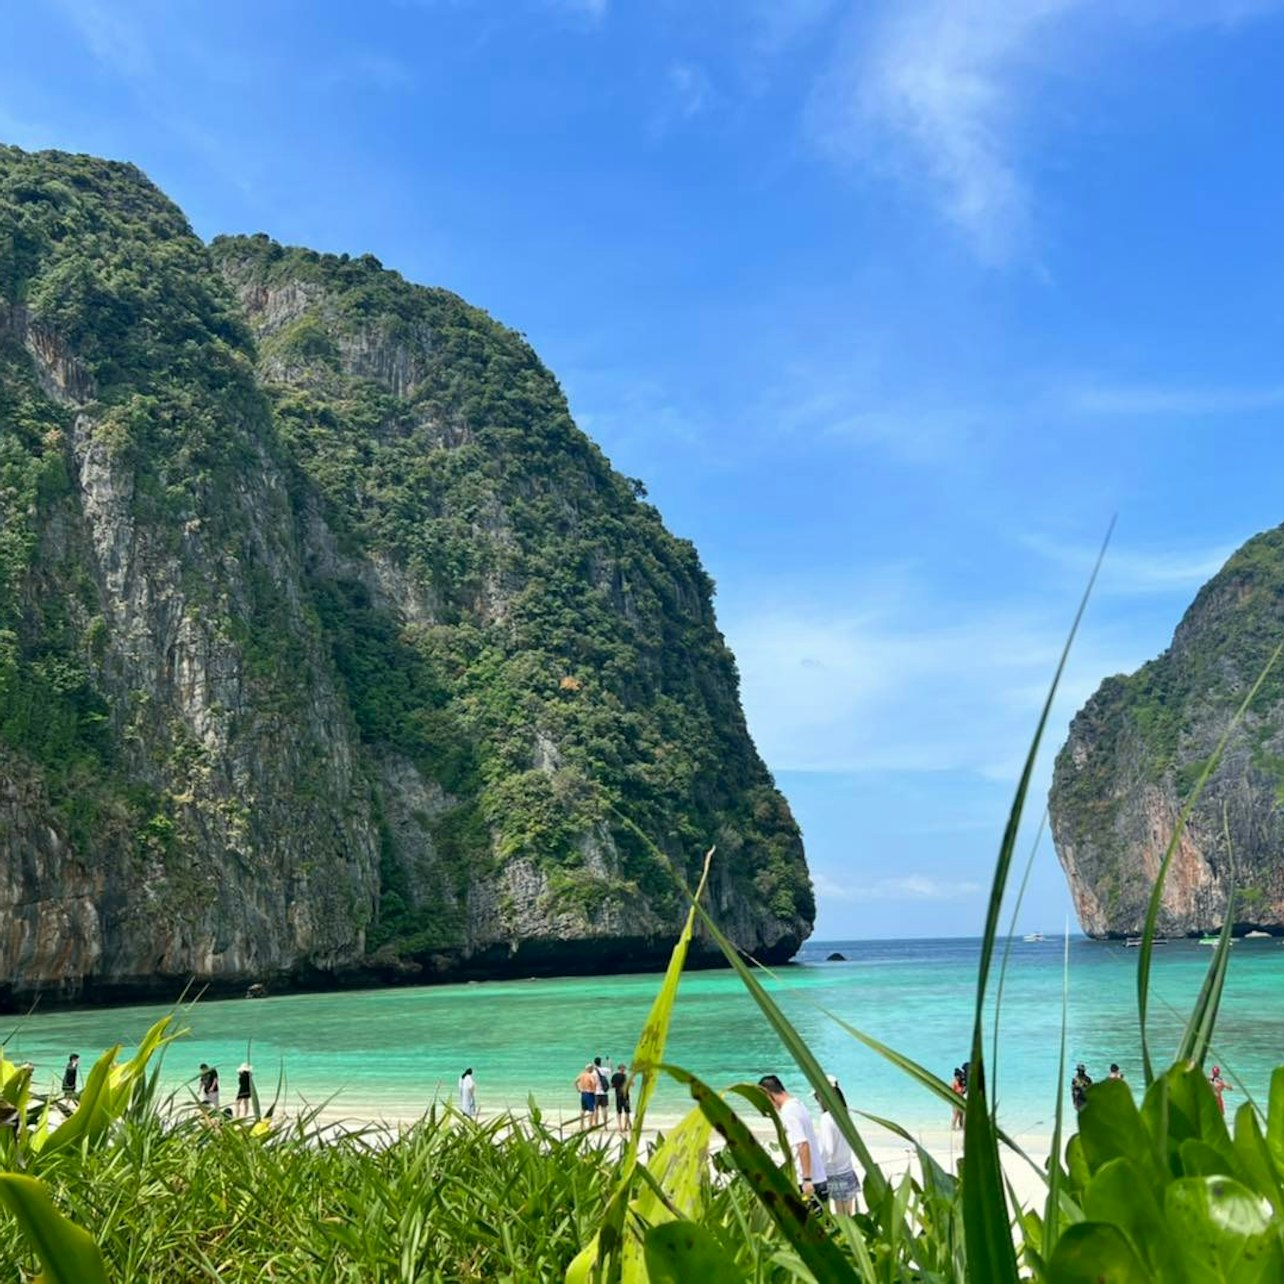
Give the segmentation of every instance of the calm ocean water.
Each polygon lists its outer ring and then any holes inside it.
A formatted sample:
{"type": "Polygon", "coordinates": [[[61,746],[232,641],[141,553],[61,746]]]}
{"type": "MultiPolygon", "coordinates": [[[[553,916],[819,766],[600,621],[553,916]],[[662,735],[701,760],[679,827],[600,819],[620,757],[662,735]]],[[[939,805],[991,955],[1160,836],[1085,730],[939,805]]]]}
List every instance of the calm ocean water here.
{"type": "MultiPolygon", "coordinates": [[[[168,1052],[164,1078],[175,1088],[193,1076],[201,1060],[221,1068],[226,1096],[250,1041],[261,1094],[270,1098],[284,1064],[290,1097],[317,1103],[334,1094],[354,1111],[414,1112],[451,1091],[464,1066],[474,1066],[482,1108],[523,1104],[531,1093],[550,1114],[575,1111],[571,1080],[594,1054],[627,1060],[660,978],[654,975],[622,975],[201,1002],[185,1019],[192,1033],[168,1052]]],[[[979,942],[955,939],[810,943],[771,989],[828,1069],[840,1077],[851,1105],[919,1127],[940,1127],[942,1114],[934,1099],[829,1021],[821,1005],[946,1077],[967,1054],[979,942]],[[833,949],[846,954],[848,963],[824,962],[833,949]]],[[[1062,987],[1062,941],[1014,944],[1003,1003],[997,1084],[1002,1122],[1013,1132],[1049,1131],[1057,1079],[1062,987]]],[[[720,1086],[776,1070],[789,1086],[803,1081],[731,972],[696,972],[684,977],[670,1038],[668,1058],[720,1086]]],[[[1067,1055],[1099,1078],[1117,1060],[1134,1085],[1141,1080],[1135,1012],[1136,951],[1077,939],[1071,941],[1067,1055]]],[[[1237,942],[1218,1026],[1217,1056],[1232,1082],[1264,1099],[1271,1068],[1284,1059],[1284,945],[1274,940],[1237,942]]],[[[56,1011],[0,1020],[10,1058],[33,1060],[43,1082],[60,1072],[69,1051],[78,1050],[86,1063],[116,1040],[130,1045],[165,1008],[140,1006],[80,1011],[56,1011]]],[[[1152,1044],[1159,1057],[1170,1057],[1212,951],[1184,941],[1155,950],[1152,1044]]],[[[670,1114],[687,1109],[681,1090],[665,1084],[656,1108],[670,1114]]]]}

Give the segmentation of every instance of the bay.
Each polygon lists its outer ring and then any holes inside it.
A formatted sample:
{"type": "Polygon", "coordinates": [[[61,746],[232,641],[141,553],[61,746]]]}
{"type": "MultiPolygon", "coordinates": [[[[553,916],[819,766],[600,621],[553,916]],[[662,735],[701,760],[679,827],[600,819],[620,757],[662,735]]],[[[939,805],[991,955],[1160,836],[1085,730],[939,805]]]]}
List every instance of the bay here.
{"type": "MultiPolygon", "coordinates": [[[[202,1060],[218,1066],[230,1101],[237,1065],[249,1054],[266,1104],[283,1070],[291,1110],[305,1102],[355,1117],[411,1117],[451,1095],[464,1067],[474,1068],[483,1110],[524,1106],[531,1095],[554,1118],[577,1110],[571,1080],[593,1056],[627,1061],[660,979],[650,973],[200,1001],[183,1015],[190,1034],[169,1050],[163,1067],[164,1085],[186,1098],[202,1060]]],[[[968,1055],[978,940],[811,942],[769,987],[855,1106],[919,1129],[947,1127],[948,1121],[935,1099],[840,1030],[820,1009],[827,1008],[945,1077],[968,1055]],[[835,950],[849,961],[824,961],[835,950]]],[[[1000,1017],[999,1064],[994,1076],[1002,1124],[1015,1134],[1050,1133],[1057,1081],[1062,1002],[1062,941],[1014,942],[1000,1017]]],[[[717,1087],[776,1071],[797,1092],[806,1086],[732,972],[691,972],[683,979],[667,1055],[717,1087]]],[[[1227,1099],[1233,1109],[1248,1091],[1264,1103],[1271,1069],[1284,1058],[1284,947],[1275,939],[1236,943],[1214,1046],[1216,1059],[1239,1091],[1227,1099]]],[[[1135,1002],[1137,952],[1112,943],[1071,940],[1067,1070],[1082,1060],[1097,1079],[1116,1061],[1136,1087],[1141,1077],[1135,1002]]],[[[0,1020],[10,1059],[35,1061],[37,1083],[53,1084],[72,1050],[88,1065],[106,1045],[135,1042],[165,1006],[42,1011],[0,1020]]],[[[1183,940],[1155,950],[1151,1042],[1158,1062],[1172,1055],[1212,951],[1183,940]]],[[[666,1082],[657,1096],[656,1111],[670,1118],[687,1109],[682,1090],[666,1082]]]]}

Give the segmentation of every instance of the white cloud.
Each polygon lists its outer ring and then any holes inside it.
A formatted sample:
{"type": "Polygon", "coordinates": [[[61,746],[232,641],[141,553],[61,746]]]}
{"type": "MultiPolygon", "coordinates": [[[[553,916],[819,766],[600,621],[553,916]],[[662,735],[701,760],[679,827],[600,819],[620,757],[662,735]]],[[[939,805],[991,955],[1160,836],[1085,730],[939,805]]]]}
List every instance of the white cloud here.
{"type": "Polygon", "coordinates": [[[109,69],[127,78],[139,78],[152,72],[152,60],[144,33],[145,22],[139,22],[137,12],[99,0],[56,0],[57,6],[82,39],[95,59],[109,69]]]}
{"type": "MultiPolygon", "coordinates": [[[[807,772],[962,771],[993,780],[1014,780],[1025,754],[1068,630],[1071,605],[1063,614],[1032,607],[975,605],[939,598],[935,606],[904,572],[881,585],[835,586],[826,598],[795,603],[769,586],[758,596],[778,604],[724,619],[724,627],[739,664],[748,722],[765,759],[774,770],[807,772]],[[852,600],[865,604],[858,610],[845,605],[852,600]]],[[[1124,645],[1106,645],[1098,630],[1078,643],[1056,702],[1048,743],[1053,751],[1072,715],[1105,675],[1132,669],[1149,656],[1124,645]]]]}
{"type": "Polygon", "coordinates": [[[1176,27],[1232,27],[1278,8],[1278,0],[1133,0],[1117,5],[1101,0],[894,0],[870,22],[866,5],[854,5],[848,37],[813,93],[809,119],[814,136],[828,152],[845,161],[882,167],[915,185],[924,185],[946,220],[954,226],[981,262],[996,266],[1011,262],[1033,246],[1032,215],[1036,203],[1022,160],[1037,126],[1038,91],[1046,88],[1051,70],[1079,71],[1112,34],[1120,38],[1176,27]]]}
{"type": "MultiPolygon", "coordinates": [[[[1198,588],[1220,570],[1234,550],[1235,545],[1219,544],[1213,547],[1176,549],[1144,550],[1113,547],[1107,551],[1097,586],[1099,592],[1135,594],[1144,593],[1188,592],[1198,588]]],[[[1085,580],[1096,560],[1098,550],[1084,546],[1068,544],[1038,535],[1027,535],[1020,541],[1032,551],[1085,580]]]]}
{"type": "Polygon", "coordinates": [[[713,98],[713,89],[707,73],[697,63],[677,62],[670,66],[667,76],[673,110],[682,118],[689,118],[698,114],[707,108],[713,98]]]}
{"type": "Polygon", "coordinates": [[[1284,387],[1234,388],[1103,385],[1083,387],[1074,391],[1068,397],[1069,408],[1081,414],[1110,417],[1135,417],[1212,418],[1276,408],[1284,406],[1284,387]]]}
{"type": "Polygon", "coordinates": [[[978,895],[983,889],[982,883],[970,881],[945,880],[922,874],[879,879],[867,884],[849,884],[839,882],[820,871],[813,871],[813,884],[818,895],[827,901],[856,902],[875,900],[909,901],[916,900],[948,900],[978,895]]]}

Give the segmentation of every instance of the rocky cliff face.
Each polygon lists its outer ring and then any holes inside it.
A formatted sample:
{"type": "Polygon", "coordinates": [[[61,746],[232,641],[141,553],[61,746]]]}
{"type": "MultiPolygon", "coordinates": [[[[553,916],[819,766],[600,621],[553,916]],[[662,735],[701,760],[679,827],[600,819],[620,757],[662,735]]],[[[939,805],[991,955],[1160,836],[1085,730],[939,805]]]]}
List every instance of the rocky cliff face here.
{"type": "Polygon", "coordinates": [[[745,948],[787,958],[809,932],[813,908],[797,827],[747,737],[732,659],[714,625],[710,585],[696,557],[572,424],[559,388],[523,341],[447,292],[411,286],[376,263],[285,249],[260,236],[200,244],[179,212],[131,166],[0,148],[0,998],[18,1002],[37,989],[81,997],[170,992],[189,976],[231,987],[252,979],[305,982],[651,965],[666,955],[703,847],[718,842],[713,909],[745,948]]]}
{"type": "MultiPolygon", "coordinates": [[[[1284,530],[1284,526],[1252,538],[1200,592],[1175,632],[1171,647],[1132,676],[1108,678],[1072,723],[1068,740],[1058,757],[1049,801],[1054,839],[1084,930],[1092,936],[1125,936],[1142,931],[1148,897],[1181,810],[1237,710],[1284,635],[1284,530]]],[[[1224,923],[1233,868],[1239,891],[1232,917],[1237,930],[1284,930],[1284,671],[1278,665],[1267,677],[1194,808],[1166,879],[1159,931],[1169,935],[1206,933],[1224,923]]]]}

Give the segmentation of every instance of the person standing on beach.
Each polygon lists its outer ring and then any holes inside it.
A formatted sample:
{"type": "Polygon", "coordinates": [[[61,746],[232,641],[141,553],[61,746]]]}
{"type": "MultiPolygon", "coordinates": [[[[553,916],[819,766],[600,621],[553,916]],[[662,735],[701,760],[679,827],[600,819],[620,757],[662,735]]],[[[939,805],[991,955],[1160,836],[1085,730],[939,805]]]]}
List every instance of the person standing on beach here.
{"type": "Polygon", "coordinates": [[[62,1082],[62,1089],[64,1094],[73,1097],[77,1095],[77,1083],[79,1060],[79,1054],[71,1053],[65,1069],[62,1082]]]}
{"type": "Polygon", "coordinates": [[[252,1082],[252,1066],[248,1063],[242,1063],[238,1069],[238,1083],[235,1104],[235,1118],[249,1117],[253,1093],[252,1082]]]}
{"type": "Polygon", "coordinates": [[[627,1133],[631,1125],[631,1106],[628,1076],[625,1063],[620,1063],[610,1081],[614,1094],[617,1117],[617,1128],[620,1133],[627,1133]]]}
{"type": "Polygon", "coordinates": [[[200,1084],[203,1103],[215,1111],[219,1109],[219,1079],[217,1069],[201,1062],[200,1069],[200,1084]]]}
{"type": "Polygon", "coordinates": [[[608,1113],[610,1086],[608,1069],[604,1068],[601,1057],[595,1057],[593,1062],[597,1083],[595,1095],[595,1123],[600,1122],[604,1127],[608,1121],[608,1113]]]}
{"type": "Polygon", "coordinates": [[[1224,1093],[1228,1090],[1233,1090],[1229,1084],[1222,1078],[1220,1067],[1215,1065],[1212,1069],[1209,1079],[1210,1085],[1214,1092],[1220,1112],[1225,1115],[1224,1093]]]}
{"type": "Polygon", "coordinates": [[[588,1126],[593,1126],[596,1120],[598,1079],[594,1065],[588,1064],[576,1079],[574,1086],[580,1097],[580,1131],[584,1130],[587,1121],[588,1126]]]}
{"type": "Polygon", "coordinates": [[[460,1111],[466,1118],[475,1120],[477,1116],[476,1087],[472,1068],[468,1067],[459,1080],[459,1093],[460,1111]]]}
{"type": "MultiPolygon", "coordinates": [[[[825,1103],[818,1098],[821,1114],[816,1127],[817,1138],[826,1176],[831,1210],[837,1215],[853,1215],[856,1210],[856,1200],[860,1185],[855,1169],[851,1148],[825,1103]]],[[[830,1084],[845,1110],[847,1103],[836,1078],[830,1077],[830,1084]]]]}
{"type": "Polygon", "coordinates": [[[824,1162],[811,1118],[804,1105],[786,1091],[780,1079],[774,1073],[761,1077],[757,1084],[768,1096],[782,1124],[792,1155],[793,1165],[804,1201],[812,1212],[822,1212],[829,1194],[824,1162]]]}
{"type": "Polygon", "coordinates": [[[962,1129],[964,1125],[964,1116],[963,1103],[966,1093],[966,1085],[962,1068],[957,1066],[953,1072],[953,1077],[951,1085],[951,1089],[959,1099],[952,1112],[952,1130],[962,1129]]]}

